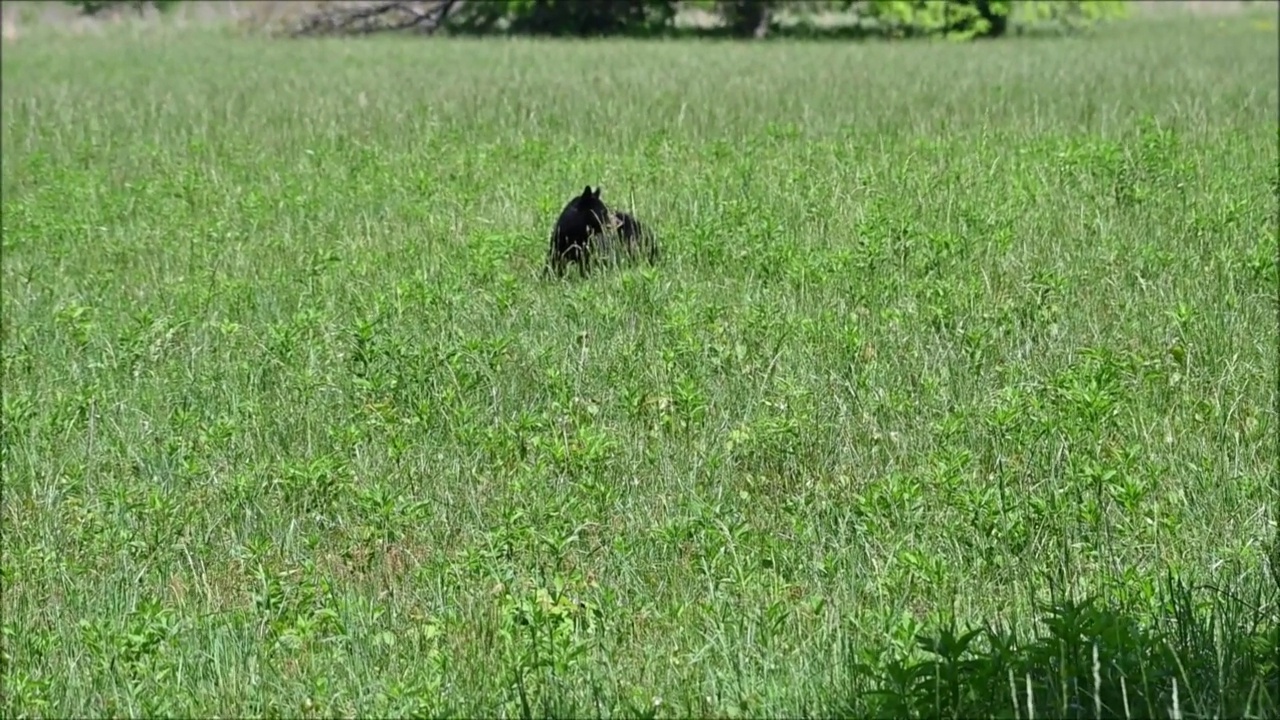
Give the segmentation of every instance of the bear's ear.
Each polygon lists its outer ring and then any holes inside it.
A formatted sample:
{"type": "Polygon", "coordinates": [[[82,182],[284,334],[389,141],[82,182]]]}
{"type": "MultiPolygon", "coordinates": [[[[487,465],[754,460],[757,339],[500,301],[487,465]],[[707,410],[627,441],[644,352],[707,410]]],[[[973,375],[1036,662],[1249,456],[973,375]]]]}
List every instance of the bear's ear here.
{"type": "Polygon", "coordinates": [[[585,188],[581,196],[585,198],[589,198],[593,197],[592,190],[591,186],[589,185],[585,187],[585,188]]]}
{"type": "Polygon", "coordinates": [[[602,188],[598,186],[594,192],[594,196],[592,196],[596,199],[599,199],[602,188]]]}

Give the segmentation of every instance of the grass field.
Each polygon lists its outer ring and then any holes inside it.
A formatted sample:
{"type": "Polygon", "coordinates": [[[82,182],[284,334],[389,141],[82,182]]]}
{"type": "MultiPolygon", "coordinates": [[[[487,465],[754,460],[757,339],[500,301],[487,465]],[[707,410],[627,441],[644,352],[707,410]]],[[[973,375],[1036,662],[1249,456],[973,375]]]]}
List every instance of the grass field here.
{"type": "Polygon", "coordinates": [[[246,40],[191,30],[12,44],[3,59],[3,716],[868,716],[1280,716],[1277,609],[1277,259],[1280,53],[1274,27],[1235,17],[1224,21],[1142,20],[1074,38],[943,44],[246,40]],[[555,283],[539,278],[555,213],[586,183],[658,230],[663,261],[555,283]],[[992,624],[962,655],[915,641],[992,624]]]}

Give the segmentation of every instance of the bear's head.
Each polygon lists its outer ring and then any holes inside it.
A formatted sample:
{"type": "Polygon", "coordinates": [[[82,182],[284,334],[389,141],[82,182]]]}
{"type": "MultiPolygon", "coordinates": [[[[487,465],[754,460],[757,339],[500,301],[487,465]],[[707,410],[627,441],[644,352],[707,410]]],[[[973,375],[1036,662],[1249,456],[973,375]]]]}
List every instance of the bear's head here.
{"type": "Polygon", "coordinates": [[[599,231],[608,226],[616,226],[617,221],[600,198],[601,188],[597,188],[593,191],[589,184],[580,195],[571,201],[571,206],[586,217],[593,230],[599,231]]]}

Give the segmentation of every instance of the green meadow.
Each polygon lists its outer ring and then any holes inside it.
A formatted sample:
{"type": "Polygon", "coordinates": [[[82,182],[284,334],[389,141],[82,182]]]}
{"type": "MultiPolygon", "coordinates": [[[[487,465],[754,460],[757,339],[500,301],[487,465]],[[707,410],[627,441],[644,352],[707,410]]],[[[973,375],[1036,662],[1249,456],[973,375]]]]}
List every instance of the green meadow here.
{"type": "Polygon", "coordinates": [[[967,43],[246,39],[199,29],[18,41],[3,56],[3,297],[2,714],[7,717],[645,717],[1277,717],[1280,713],[1276,542],[1280,61],[1275,25],[1245,18],[1130,20],[1076,36],[967,43]],[[657,230],[662,260],[559,281],[541,278],[551,226],[564,203],[588,184],[657,230]]]}

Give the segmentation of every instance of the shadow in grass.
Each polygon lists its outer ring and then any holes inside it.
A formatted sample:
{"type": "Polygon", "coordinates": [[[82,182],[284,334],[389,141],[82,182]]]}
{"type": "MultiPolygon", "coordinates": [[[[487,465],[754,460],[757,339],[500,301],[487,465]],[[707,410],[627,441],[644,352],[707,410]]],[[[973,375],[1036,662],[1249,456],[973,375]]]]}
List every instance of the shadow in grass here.
{"type": "MultiPolygon", "coordinates": [[[[625,38],[631,40],[712,40],[730,42],[808,41],[813,42],[852,42],[925,39],[933,36],[924,32],[906,28],[891,31],[884,28],[868,24],[825,26],[798,23],[791,25],[772,27],[765,38],[745,37],[729,27],[662,27],[629,29],[624,32],[583,36],[567,30],[522,31],[509,33],[459,24],[447,26],[445,34],[462,37],[524,36],[565,39],[586,37],[595,38],[625,38]]],[[[1012,28],[1004,37],[1050,38],[1078,34],[1082,29],[1045,25],[1012,28]]]]}
{"type": "MultiPolygon", "coordinates": [[[[806,19],[774,23],[764,38],[757,38],[726,25],[705,26],[637,23],[609,28],[585,28],[557,24],[500,26],[494,16],[474,18],[457,17],[441,28],[443,34],[470,37],[514,36],[553,38],[623,38],[633,40],[712,40],[748,42],[801,40],[806,41],[855,42],[878,40],[909,40],[942,37],[933,31],[907,24],[893,24],[870,19],[834,24],[825,24],[806,19]]],[[[1091,29],[1088,23],[1047,20],[1043,21],[1019,21],[1011,23],[1005,32],[997,36],[981,36],[974,39],[1057,37],[1079,34],[1091,29]]]]}
{"type": "Polygon", "coordinates": [[[851,647],[847,682],[822,715],[839,717],[1178,718],[1275,718],[1280,712],[1280,634],[1275,593],[1261,593],[1248,601],[1212,588],[1192,588],[1169,576],[1160,591],[1163,611],[1146,619],[1123,613],[1097,597],[1081,602],[1060,599],[1042,607],[1039,632],[1025,633],[1011,627],[985,627],[959,631],[953,626],[916,638],[923,657],[875,665],[859,662],[851,647]]]}

